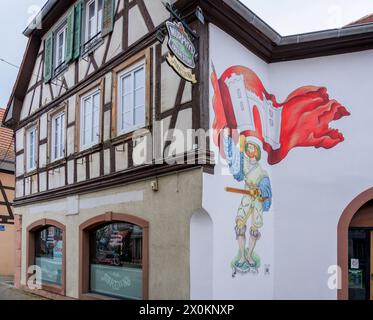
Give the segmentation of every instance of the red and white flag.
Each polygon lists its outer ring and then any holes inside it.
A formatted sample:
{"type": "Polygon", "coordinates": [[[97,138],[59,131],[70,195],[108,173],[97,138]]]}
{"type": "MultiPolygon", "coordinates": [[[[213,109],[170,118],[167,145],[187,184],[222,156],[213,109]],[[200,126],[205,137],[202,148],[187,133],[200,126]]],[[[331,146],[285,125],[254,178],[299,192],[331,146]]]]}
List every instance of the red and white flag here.
{"type": "MultiPolygon", "coordinates": [[[[330,149],[344,141],[344,135],[337,130],[329,127],[330,122],[338,120],[350,114],[345,107],[335,100],[330,100],[326,87],[306,86],[297,89],[290,94],[283,103],[277,102],[275,96],[267,92],[258,76],[251,69],[241,66],[234,66],[226,70],[219,79],[215,71],[211,74],[211,79],[214,90],[213,105],[215,116],[213,125],[214,133],[214,143],[220,147],[221,143],[220,136],[222,129],[226,127],[235,130],[248,137],[253,136],[262,141],[264,150],[268,153],[268,161],[270,165],[277,164],[285,158],[291,149],[298,147],[310,147],[330,149]]],[[[220,148],[221,154],[224,158],[224,148],[220,148]]],[[[238,137],[234,135],[236,142],[238,137]]]]}

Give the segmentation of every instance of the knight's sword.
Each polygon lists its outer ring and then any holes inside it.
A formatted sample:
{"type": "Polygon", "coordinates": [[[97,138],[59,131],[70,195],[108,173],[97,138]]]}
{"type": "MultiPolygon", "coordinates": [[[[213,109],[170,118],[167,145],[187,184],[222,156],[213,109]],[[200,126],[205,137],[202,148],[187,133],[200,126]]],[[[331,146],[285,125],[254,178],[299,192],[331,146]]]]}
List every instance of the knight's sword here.
{"type": "MultiPolygon", "coordinates": [[[[246,190],[234,188],[229,187],[225,187],[225,191],[227,192],[244,195],[249,196],[255,198],[257,198],[258,197],[254,190],[246,190]]],[[[263,198],[259,197],[259,201],[262,202],[263,202],[269,198],[267,197],[263,198]]]]}

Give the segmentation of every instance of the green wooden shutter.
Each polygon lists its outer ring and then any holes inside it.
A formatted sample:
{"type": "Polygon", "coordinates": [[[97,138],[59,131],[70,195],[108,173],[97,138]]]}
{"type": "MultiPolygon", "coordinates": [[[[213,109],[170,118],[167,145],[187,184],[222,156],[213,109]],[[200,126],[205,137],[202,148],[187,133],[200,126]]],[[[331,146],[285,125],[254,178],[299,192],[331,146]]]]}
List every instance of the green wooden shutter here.
{"type": "Polygon", "coordinates": [[[81,45],[81,37],[82,17],[82,2],[79,2],[75,7],[75,11],[74,9],[75,15],[74,31],[74,35],[73,48],[74,46],[73,53],[73,60],[77,59],[80,55],[81,45]]]}
{"type": "Polygon", "coordinates": [[[68,63],[72,60],[73,56],[74,35],[74,17],[75,13],[73,8],[68,14],[67,19],[67,23],[66,42],[65,61],[67,63],[68,63]]]}
{"type": "Polygon", "coordinates": [[[51,32],[47,37],[44,43],[44,81],[47,82],[51,80],[52,76],[52,71],[53,65],[52,67],[53,57],[53,35],[51,32]]]}
{"type": "Polygon", "coordinates": [[[104,0],[103,13],[103,18],[102,35],[103,37],[112,32],[113,31],[114,21],[114,0],[104,0]]]}

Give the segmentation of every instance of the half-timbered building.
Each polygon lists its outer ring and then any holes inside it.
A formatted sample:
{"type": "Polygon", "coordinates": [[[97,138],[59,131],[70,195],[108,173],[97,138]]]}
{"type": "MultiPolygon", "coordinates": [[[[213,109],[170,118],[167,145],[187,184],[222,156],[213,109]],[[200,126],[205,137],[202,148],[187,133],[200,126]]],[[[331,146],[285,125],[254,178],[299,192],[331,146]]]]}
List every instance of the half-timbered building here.
{"type": "MultiPolygon", "coordinates": [[[[15,167],[15,160],[13,138],[13,131],[1,125],[0,128],[0,251],[1,255],[0,262],[0,276],[10,276],[14,274],[16,245],[15,240],[15,232],[13,208],[13,203],[15,187],[15,181],[14,177],[15,167]]],[[[0,121],[2,121],[6,109],[0,108],[0,121]]]]}
{"type": "Polygon", "coordinates": [[[165,6],[160,0],[49,0],[35,20],[24,32],[29,40],[24,58],[4,119],[4,124],[15,131],[16,181],[15,220],[19,244],[16,266],[16,286],[78,299],[300,299],[373,299],[373,237],[371,148],[372,136],[371,80],[373,51],[373,23],[355,24],[339,29],[283,37],[237,0],[177,0],[165,6]],[[334,121],[340,130],[330,127],[334,121]]]}
{"type": "MultiPolygon", "coordinates": [[[[28,271],[35,265],[42,268],[44,281],[41,292],[50,292],[74,298],[90,298],[102,295],[126,298],[189,298],[188,247],[188,222],[194,210],[201,207],[202,183],[201,168],[183,161],[188,157],[196,157],[198,146],[190,137],[187,148],[175,146],[173,129],[177,128],[186,133],[187,129],[198,128],[206,121],[200,111],[200,100],[205,99],[198,87],[180,77],[167,63],[168,47],[157,39],[159,29],[171,16],[160,0],[120,0],[60,1],[50,0],[24,33],[30,39],[8,108],[5,121],[8,126],[16,128],[15,141],[16,163],[16,214],[22,218],[19,235],[22,239],[22,254],[19,286],[27,286],[28,271]],[[100,248],[93,245],[92,238],[104,232],[107,244],[100,248]],[[123,278],[119,266],[124,266],[131,272],[123,278]],[[111,266],[120,272],[105,273],[111,266]]],[[[204,68],[199,60],[195,69],[197,76],[204,68]]],[[[202,33],[200,25],[192,21],[193,28],[202,33]]]]}

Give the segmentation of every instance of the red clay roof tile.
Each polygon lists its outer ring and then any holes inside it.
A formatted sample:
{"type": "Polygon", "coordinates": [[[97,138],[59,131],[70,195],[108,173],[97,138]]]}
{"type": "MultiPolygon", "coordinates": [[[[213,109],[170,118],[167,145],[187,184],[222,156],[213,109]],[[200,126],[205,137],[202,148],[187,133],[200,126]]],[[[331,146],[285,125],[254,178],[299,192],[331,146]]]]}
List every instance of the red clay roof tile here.
{"type": "Polygon", "coordinates": [[[1,124],[5,113],[5,109],[1,108],[0,109],[0,162],[4,160],[9,161],[15,161],[14,142],[13,135],[13,131],[10,129],[6,128],[2,125],[1,124]]]}
{"type": "Polygon", "coordinates": [[[360,25],[362,24],[373,23],[373,13],[368,15],[367,15],[357,20],[346,25],[346,27],[349,26],[360,25]]]}

